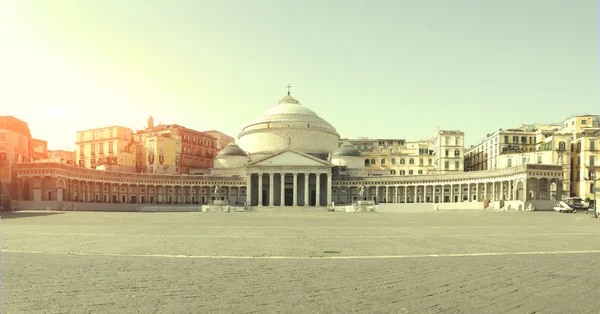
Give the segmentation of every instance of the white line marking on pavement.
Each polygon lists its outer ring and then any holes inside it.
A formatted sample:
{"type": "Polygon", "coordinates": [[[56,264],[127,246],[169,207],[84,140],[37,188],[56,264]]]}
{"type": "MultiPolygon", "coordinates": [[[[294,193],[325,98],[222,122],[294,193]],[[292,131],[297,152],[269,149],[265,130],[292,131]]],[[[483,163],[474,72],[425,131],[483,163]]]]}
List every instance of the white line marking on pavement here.
{"type": "Polygon", "coordinates": [[[11,232],[10,235],[27,235],[72,236],[114,236],[125,237],[129,236],[138,237],[178,237],[201,238],[321,238],[408,238],[437,237],[487,237],[491,236],[495,237],[510,236],[579,236],[600,235],[600,233],[513,233],[502,233],[480,234],[422,234],[400,235],[211,235],[179,234],[128,234],[106,233],[45,233],[11,232]]]}
{"type": "Polygon", "coordinates": [[[99,256],[124,257],[147,257],[170,258],[208,259],[304,259],[387,259],[425,258],[436,257],[434,258],[444,257],[468,257],[491,256],[529,255],[547,255],[570,254],[581,254],[600,253],[600,250],[578,251],[560,251],[538,252],[499,252],[477,253],[461,253],[439,254],[407,255],[391,255],[369,256],[246,256],[192,255],[178,255],[156,254],[131,254],[109,253],[75,252],[49,252],[37,251],[15,250],[2,250],[2,253],[36,254],[57,255],[76,255],[99,256]]]}

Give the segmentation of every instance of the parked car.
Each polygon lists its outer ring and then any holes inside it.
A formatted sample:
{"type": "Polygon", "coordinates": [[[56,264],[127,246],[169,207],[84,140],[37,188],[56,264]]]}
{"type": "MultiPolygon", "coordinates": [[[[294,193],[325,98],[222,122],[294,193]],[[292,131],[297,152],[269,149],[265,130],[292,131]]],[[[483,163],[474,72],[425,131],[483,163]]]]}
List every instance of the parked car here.
{"type": "Polygon", "coordinates": [[[558,204],[554,206],[553,210],[557,212],[564,213],[576,213],[577,211],[577,209],[571,207],[567,204],[566,203],[561,201],[558,204]]]}

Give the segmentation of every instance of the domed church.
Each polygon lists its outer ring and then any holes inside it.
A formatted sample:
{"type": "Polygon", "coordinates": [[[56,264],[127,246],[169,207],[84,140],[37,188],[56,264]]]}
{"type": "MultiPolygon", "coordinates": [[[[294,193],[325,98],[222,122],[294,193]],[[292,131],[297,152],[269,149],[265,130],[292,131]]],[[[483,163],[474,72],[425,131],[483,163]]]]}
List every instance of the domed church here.
{"type": "MultiPolygon", "coordinates": [[[[340,136],[332,125],[295,99],[289,92],[280,101],[242,129],[238,136],[239,146],[233,143],[224,148],[215,158],[215,168],[210,172],[214,175],[231,176],[246,176],[246,203],[251,206],[324,206],[331,203],[332,169],[333,165],[329,160],[330,153],[337,150],[340,136]]],[[[362,167],[362,157],[360,162],[356,164],[362,167]]]]}

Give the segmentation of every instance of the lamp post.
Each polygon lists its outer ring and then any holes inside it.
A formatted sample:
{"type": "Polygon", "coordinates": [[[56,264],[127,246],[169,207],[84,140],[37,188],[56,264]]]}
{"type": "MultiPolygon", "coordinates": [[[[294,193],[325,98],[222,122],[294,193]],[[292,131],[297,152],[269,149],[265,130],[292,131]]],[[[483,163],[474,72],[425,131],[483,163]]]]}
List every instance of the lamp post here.
{"type": "Polygon", "coordinates": [[[598,218],[597,215],[597,209],[596,196],[597,192],[596,187],[596,174],[595,170],[591,170],[589,174],[592,186],[592,190],[594,197],[593,218],[598,218]]]}

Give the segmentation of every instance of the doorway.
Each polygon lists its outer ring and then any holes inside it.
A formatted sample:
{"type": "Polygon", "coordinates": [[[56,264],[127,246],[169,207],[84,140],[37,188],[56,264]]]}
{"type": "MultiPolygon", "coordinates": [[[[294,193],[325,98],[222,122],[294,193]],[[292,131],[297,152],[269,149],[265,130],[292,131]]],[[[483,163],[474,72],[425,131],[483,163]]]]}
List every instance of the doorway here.
{"type": "Polygon", "coordinates": [[[293,204],[293,188],[285,188],[284,194],[285,198],[285,203],[284,201],[285,206],[292,206],[293,204]]]}
{"type": "Polygon", "coordinates": [[[316,190],[312,190],[311,189],[310,194],[309,206],[315,206],[316,204],[316,190]]]}

